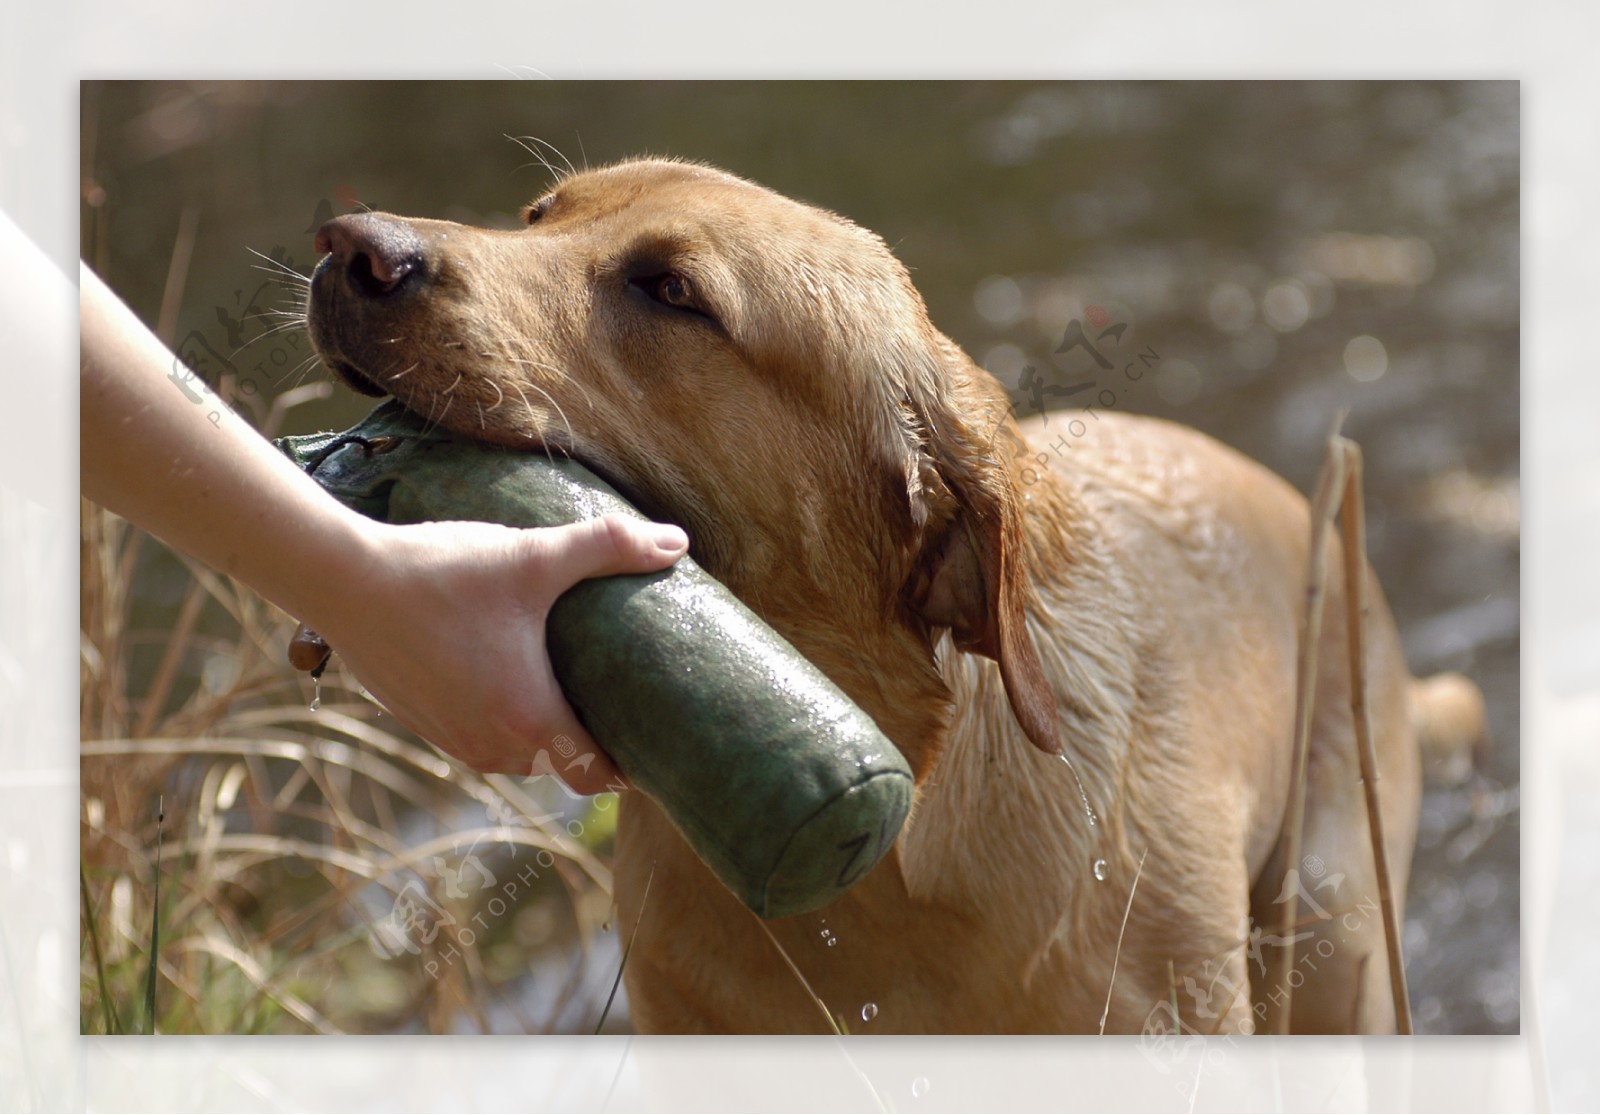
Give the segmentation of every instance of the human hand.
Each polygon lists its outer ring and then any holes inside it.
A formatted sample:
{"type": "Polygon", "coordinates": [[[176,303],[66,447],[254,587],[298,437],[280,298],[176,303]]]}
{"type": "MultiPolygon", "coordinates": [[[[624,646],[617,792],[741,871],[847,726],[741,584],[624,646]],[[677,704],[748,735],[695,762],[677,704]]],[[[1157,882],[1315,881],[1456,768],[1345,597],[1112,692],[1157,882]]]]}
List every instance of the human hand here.
{"type": "Polygon", "coordinates": [[[687,538],[679,527],[614,516],[556,528],[518,529],[477,522],[438,522],[399,527],[373,522],[345,570],[324,573],[348,586],[339,605],[310,619],[365,688],[407,727],[477,771],[508,774],[555,773],[577,793],[590,794],[618,788],[624,781],[611,760],[587,733],[560,691],[545,648],[545,620],[557,597],[586,577],[650,572],[670,566],[687,550],[687,538]]]}
{"type": "Polygon", "coordinates": [[[211,394],[200,404],[171,384],[178,360],[92,272],[80,266],[82,483],[85,494],[224,573],[237,577],[321,632],[371,692],[407,726],[478,771],[523,774],[549,770],[580,793],[598,793],[623,781],[615,767],[581,726],[555,681],[545,648],[545,615],[562,592],[584,577],[649,572],[669,566],[687,550],[687,539],[678,527],[613,517],[550,529],[516,529],[482,523],[454,522],[397,527],[381,524],[341,506],[211,394]]]}

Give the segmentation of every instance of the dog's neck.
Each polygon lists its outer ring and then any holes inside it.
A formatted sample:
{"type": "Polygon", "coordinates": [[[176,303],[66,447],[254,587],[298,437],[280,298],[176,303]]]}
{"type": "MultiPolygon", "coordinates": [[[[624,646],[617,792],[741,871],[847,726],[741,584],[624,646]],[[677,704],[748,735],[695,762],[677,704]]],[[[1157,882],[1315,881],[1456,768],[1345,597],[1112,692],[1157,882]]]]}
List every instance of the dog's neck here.
{"type": "Polygon", "coordinates": [[[1100,890],[1115,882],[1123,893],[1138,861],[1123,816],[1125,762],[1142,725],[1140,696],[1146,650],[1128,643],[1129,613],[1138,606],[1134,587],[1098,546],[1096,531],[1080,529],[1076,502],[1061,481],[1049,476],[1031,490],[1024,521],[1034,580],[1027,625],[1057,699],[1058,720],[1066,761],[1043,753],[1029,741],[1015,720],[995,661],[958,651],[946,638],[937,647],[936,665],[951,711],[930,766],[920,780],[917,804],[897,851],[897,863],[909,898],[965,907],[971,917],[1005,919],[1014,929],[1002,937],[1029,951],[1024,964],[1036,964],[1062,941],[1069,948],[1107,908],[1100,890]],[[1022,875],[1032,881],[1025,895],[1006,882],[1022,875]]]}
{"type": "MultiPolygon", "coordinates": [[[[1085,524],[1083,501],[1068,482],[1048,474],[1022,489],[1025,563],[1033,584],[1027,626],[1057,700],[1057,720],[1068,763],[1043,753],[1028,740],[1014,717],[997,662],[957,650],[945,634],[934,645],[883,603],[881,587],[861,582],[855,595],[810,584],[804,558],[789,564],[785,576],[731,577],[728,584],[862,707],[905,755],[919,781],[917,802],[898,851],[906,891],[912,898],[959,904],[1031,924],[1033,931],[1020,937],[1044,944],[1077,928],[1095,884],[1095,862],[1103,858],[1108,877],[1133,871],[1122,824],[1122,771],[1138,715],[1144,649],[1127,643],[1138,593],[1085,524]],[[1026,902],[996,886],[1014,874],[994,867],[1001,858],[1037,860],[1039,889],[1026,902]],[[1071,872],[1060,872],[1062,844],[1070,848],[1071,872]]],[[[835,522],[829,549],[842,568],[871,568],[876,564],[858,523],[835,522]]]]}

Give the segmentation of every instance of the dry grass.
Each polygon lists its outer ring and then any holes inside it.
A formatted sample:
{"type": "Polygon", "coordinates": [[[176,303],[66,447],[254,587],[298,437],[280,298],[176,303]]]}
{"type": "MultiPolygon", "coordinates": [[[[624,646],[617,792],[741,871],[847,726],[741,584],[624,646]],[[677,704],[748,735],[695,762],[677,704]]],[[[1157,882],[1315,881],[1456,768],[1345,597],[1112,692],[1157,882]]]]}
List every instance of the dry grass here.
{"type": "Polygon", "coordinates": [[[310,712],[311,683],[284,659],[293,623],[242,585],[191,562],[96,505],[82,508],[81,798],[82,934],[80,1019],[84,1033],[418,1032],[594,1030],[616,972],[608,855],[616,799],[573,800],[558,788],[476,775],[448,763],[371,704],[335,665],[323,680],[321,709],[310,712]],[[154,1017],[145,1009],[152,939],[157,939],[154,1017]],[[164,802],[157,909],[158,800],[164,802]]]}
{"type": "MultiPolygon", "coordinates": [[[[1301,862],[1310,733],[1316,692],[1318,647],[1326,593],[1327,537],[1337,518],[1343,525],[1342,546],[1353,741],[1360,769],[1384,928],[1397,1033],[1413,1033],[1407,980],[1403,962],[1402,933],[1390,880],[1391,875],[1377,789],[1379,777],[1367,708],[1365,666],[1367,635],[1365,522],[1361,490],[1362,456],[1358,445],[1339,433],[1346,414],[1341,410],[1330,431],[1311,504],[1306,593],[1298,640],[1293,758],[1285,858],[1288,872],[1297,876],[1301,862]]],[[[1290,1033],[1294,961],[1299,889],[1289,889],[1280,914],[1279,934],[1288,944],[1272,954],[1267,984],[1279,992],[1268,997],[1268,1031],[1282,1036],[1290,1033]]],[[[1359,994],[1350,1032],[1359,1032],[1359,994]]]]}

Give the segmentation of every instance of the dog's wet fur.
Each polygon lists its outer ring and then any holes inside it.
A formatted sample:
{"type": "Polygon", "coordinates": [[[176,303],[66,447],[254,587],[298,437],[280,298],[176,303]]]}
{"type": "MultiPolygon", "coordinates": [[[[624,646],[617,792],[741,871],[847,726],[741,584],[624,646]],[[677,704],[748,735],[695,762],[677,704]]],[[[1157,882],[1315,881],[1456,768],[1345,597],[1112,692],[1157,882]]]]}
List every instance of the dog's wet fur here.
{"type": "MultiPolygon", "coordinates": [[[[1287,886],[1303,887],[1292,1022],[1300,1032],[1390,1031],[1396,1025],[1349,707],[1340,553],[1331,542],[1300,873],[1284,863],[1298,618],[1304,602],[1310,515],[1304,498],[1267,470],[1195,431],[1166,422],[1104,412],[1077,413],[1087,432],[1064,454],[1047,448],[1068,414],[1014,422],[1003,389],[933,326],[907,272],[879,238],[842,218],[703,165],[647,159],[571,174],[528,207],[522,229],[492,230],[371,213],[336,218],[321,229],[307,324],[325,364],[354,389],[393,397],[446,428],[499,444],[571,453],[613,482],[647,514],[685,526],[696,558],[843,688],[904,752],[918,777],[917,805],[893,852],[863,882],[823,912],[761,924],[710,875],[648,798],[625,792],[614,858],[619,925],[639,926],[625,974],[634,1022],[644,1032],[813,1032],[826,1027],[811,991],[838,1014],[877,1004],[872,1032],[1095,1032],[1158,1032],[1240,1033],[1260,1026],[1275,990],[1264,979],[1287,886]]],[[[1403,901],[1420,805],[1420,747],[1461,754],[1483,733],[1481,698],[1464,678],[1412,680],[1380,589],[1370,577],[1369,704],[1382,776],[1379,789],[1398,900],[1403,901]]]]}

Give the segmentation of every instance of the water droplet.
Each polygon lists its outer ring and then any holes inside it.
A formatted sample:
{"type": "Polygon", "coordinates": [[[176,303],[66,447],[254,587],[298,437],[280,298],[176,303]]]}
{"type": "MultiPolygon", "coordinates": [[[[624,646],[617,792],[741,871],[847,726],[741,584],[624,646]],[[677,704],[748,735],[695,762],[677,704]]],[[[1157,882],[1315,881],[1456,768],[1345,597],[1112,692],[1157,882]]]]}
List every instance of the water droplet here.
{"type": "Polygon", "coordinates": [[[313,676],[314,692],[314,696],[312,701],[309,706],[309,711],[315,713],[320,709],[321,701],[321,693],[320,678],[313,676]]]}
{"type": "Polygon", "coordinates": [[[828,947],[835,947],[838,942],[838,938],[834,936],[830,935],[827,942],[828,947]]]}
{"type": "Polygon", "coordinates": [[[1108,868],[1105,859],[1096,859],[1093,863],[1092,868],[1095,879],[1099,881],[1104,881],[1108,875],[1108,868]]]}
{"type": "Polygon", "coordinates": [[[918,1077],[912,1082],[911,1091],[914,1098],[920,1098],[928,1093],[930,1086],[930,1081],[925,1077],[918,1077]]]}
{"type": "Polygon", "coordinates": [[[827,947],[834,947],[838,944],[838,939],[831,929],[823,928],[820,932],[820,937],[825,943],[827,947]]]}
{"type": "Polygon", "coordinates": [[[870,1022],[874,1020],[878,1013],[878,1007],[874,1002],[869,1002],[861,1007],[861,1017],[864,1022],[870,1022]]]}
{"type": "Polygon", "coordinates": [[[1080,798],[1088,824],[1092,827],[1096,825],[1097,821],[1096,815],[1091,805],[1083,783],[1069,757],[1063,754],[1060,758],[1072,774],[1080,794],[1080,798]]]}

